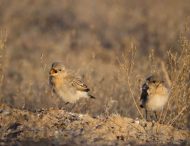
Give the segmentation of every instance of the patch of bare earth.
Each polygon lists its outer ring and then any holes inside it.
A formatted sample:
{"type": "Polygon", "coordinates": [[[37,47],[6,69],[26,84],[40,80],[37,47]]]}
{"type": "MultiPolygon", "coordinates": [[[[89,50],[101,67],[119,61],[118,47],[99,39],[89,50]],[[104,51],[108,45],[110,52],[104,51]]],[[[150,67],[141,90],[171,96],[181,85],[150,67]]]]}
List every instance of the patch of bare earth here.
{"type": "Polygon", "coordinates": [[[33,112],[12,108],[6,105],[0,105],[0,145],[43,145],[109,145],[150,145],[154,144],[158,145],[175,144],[188,144],[188,139],[190,135],[190,132],[188,131],[176,129],[173,126],[163,125],[156,123],[147,122],[143,120],[135,120],[117,115],[107,116],[109,117],[101,116],[93,118],[88,115],[77,114],[75,113],[70,113],[64,110],[54,109],[50,109],[33,112]]]}

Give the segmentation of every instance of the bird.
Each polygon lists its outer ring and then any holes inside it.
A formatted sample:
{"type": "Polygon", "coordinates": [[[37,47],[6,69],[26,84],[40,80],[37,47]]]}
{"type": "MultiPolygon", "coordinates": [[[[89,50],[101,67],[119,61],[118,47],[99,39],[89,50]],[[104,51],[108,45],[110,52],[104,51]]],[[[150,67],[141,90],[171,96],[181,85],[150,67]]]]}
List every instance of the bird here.
{"type": "Polygon", "coordinates": [[[95,97],[91,95],[90,94],[89,92],[90,90],[86,84],[79,78],[72,74],[70,70],[66,69],[65,64],[64,66],[63,62],[53,62],[51,68],[49,72],[49,83],[54,93],[59,97],[66,103],[76,103],[79,99],[84,98],[91,98],[95,99],[95,97]]]}
{"type": "Polygon", "coordinates": [[[169,90],[166,86],[164,82],[165,81],[160,80],[158,76],[154,75],[152,75],[147,78],[142,86],[141,90],[140,103],[140,107],[145,109],[145,117],[147,121],[148,119],[148,112],[153,112],[155,117],[156,121],[158,120],[157,113],[159,111],[163,109],[163,108],[166,104],[168,100],[169,96],[169,90]]]}

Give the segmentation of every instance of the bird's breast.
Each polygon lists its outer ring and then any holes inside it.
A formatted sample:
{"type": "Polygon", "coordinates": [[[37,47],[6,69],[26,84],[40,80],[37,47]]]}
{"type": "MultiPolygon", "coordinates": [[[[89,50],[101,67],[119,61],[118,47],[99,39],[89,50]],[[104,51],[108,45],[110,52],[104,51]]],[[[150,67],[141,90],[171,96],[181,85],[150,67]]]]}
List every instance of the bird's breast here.
{"type": "Polygon", "coordinates": [[[148,98],[147,105],[146,105],[148,109],[155,111],[162,109],[165,104],[167,103],[168,97],[167,95],[153,95],[155,96],[151,96],[148,98]]]}

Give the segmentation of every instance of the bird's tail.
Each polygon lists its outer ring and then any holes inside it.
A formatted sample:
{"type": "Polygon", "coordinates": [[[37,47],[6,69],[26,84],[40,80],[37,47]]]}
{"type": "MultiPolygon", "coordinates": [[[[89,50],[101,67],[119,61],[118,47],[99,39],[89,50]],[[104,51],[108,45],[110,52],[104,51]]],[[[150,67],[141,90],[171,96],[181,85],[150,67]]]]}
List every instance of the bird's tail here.
{"type": "Polygon", "coordinates": [[[96,99],[97,98],[91,95],[88,96],[92,99],[96,99]]]}

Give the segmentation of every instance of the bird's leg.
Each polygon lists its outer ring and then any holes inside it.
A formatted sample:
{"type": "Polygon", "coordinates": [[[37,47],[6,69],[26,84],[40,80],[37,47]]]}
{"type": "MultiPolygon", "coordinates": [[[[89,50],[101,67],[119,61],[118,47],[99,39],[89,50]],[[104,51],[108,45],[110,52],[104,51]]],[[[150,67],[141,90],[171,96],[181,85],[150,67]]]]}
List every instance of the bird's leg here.
{"type": "Polygon", "coordinates": [[[155,120],[158,121],[158,119],[156,111],[154,111],[155,120]]]}
{"type": "Polygon", "coordinates": [[[54,97],[54,92],[55,94],[53,87],[51,90],[51,97],[54,97]]]}
{"type": "Polygon", "coordinates": [[[63,110],[67,110],[67,105],[70,103],[66,102],[62,102],[64,103],[60,102],[59,101],[58,108],[63,110]]]}
{"type": "Polygon", "coordinates": [[[156,122],[157,120],[157,116],[155,111],[151,111],[150,118],[152,122],[156,122]]]}
{"type": "Polygon", "coordinates": [[[146,108],[145,109],[145,116],[146,122],[148,119],[148,112],[146,108]]]}

